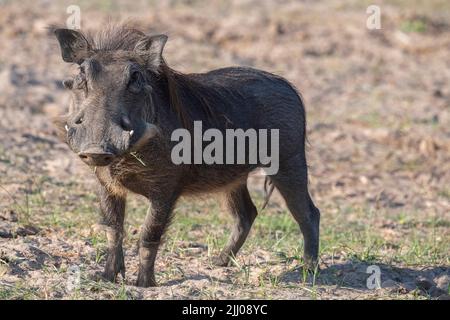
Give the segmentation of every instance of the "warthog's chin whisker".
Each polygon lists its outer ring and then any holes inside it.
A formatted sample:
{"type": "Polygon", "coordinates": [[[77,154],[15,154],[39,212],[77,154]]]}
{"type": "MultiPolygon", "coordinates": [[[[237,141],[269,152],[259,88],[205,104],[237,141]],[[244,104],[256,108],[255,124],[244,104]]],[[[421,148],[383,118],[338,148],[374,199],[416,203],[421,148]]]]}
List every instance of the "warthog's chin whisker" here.
{"type": "Polygon", "coordinates": [[[146,165],[145,163],[139,156],[136,152],[130,152],[130,155],[134,157],[137,161],[145,167],[146,165]]]}

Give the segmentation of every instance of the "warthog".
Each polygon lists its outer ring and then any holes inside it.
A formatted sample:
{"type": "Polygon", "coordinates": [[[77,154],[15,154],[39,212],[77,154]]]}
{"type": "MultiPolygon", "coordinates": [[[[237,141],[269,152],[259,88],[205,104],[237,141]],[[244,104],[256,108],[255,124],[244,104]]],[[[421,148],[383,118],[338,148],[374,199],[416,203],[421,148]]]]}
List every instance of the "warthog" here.
{"type": "Polygon", "coordinates": [[[257,215],[257,210],[251,199],[247,186],[248,174],[262,165],[258,164],[174,164],[171,158],[171,151],[175,143],[171,138],[172,131],[179,128],[192,129],[194,121],[202,121],[203,129],[216,128],[222,132],[229,128],[279,129],[279,150],[270,150],[279,153],[279,171],[268,179],[270,189],[277,188],[285,200],[290,211],[299,225],[304,238],[304,258],[307,266],[315,265],[318,256],[320,212],[313,203],[308,191],[307,164],[305,154],[305,110],[300,96],[291,84],[279,76],[251,68],[230,67],[199,74],[185,74],[172,70],[161,56],[167,40],[166,34],[149,36],[128,25],[108,27],[98,33],[86,34],[68,29],[54,29],[65,62],[79,64],[79,74],[63,82],[64,87],[70,90],[73,98],[67,115],[59,117],[56,121],[61,137],[83,162],[92,167],[99,181],[102,224],[107,231],[108,247],[104,278],[114,281],[120,272],[124,278],[125,270],[123,248],[125,207],[127,192],[132,192],[146,197],[151,204],[141,230],[139,245],[139,270],[136,285],[144,287],[155,286],[154,263],[164,233],[172,218],[173,209],[180,196],[196,195],[220,191],[226,195],[227,204],[235,221],[232,233],[225,247],[213,261],[215,265],[225,266],[242,246],[257,215]]]}

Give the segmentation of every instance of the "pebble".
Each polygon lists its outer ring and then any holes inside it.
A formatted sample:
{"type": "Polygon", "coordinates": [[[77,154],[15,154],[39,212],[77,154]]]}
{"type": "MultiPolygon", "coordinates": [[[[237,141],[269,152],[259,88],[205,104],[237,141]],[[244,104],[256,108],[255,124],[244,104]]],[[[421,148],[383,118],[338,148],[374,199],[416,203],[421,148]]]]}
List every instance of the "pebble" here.
{"type": "Polygon", "coordinates": [[[421,276],[416,279],[416,283],[417,287],[423,290],[427,291],[431,289],[434,285],[433,281],[430,280],[422,276],[421,276]]]}
{"type": "Polygon", "coordinates": [[[429,291],[429,295],[434,298],[436,298],[446,294],[447,292],[438,288],[435,286],[433,286],[429,291]]]}
{"type": "Polygon", "coordinates": [[[22,227],[17,228],[16,233],[17,235],[21,236],[36,235],[38,232],[39,234],[39,228],[36,227],[31,225],[27,225],[22,227]]]}
{"type": "Polygon", "coordinates": [[[396,281],[389,279],[390,280],[386,280],[382,282],[381,287],[385,289],[391,289],[398,288],[399,285],[396,281]]]}
{"type": "Polygon", "coordinates": [[[450,276],[446,274],[439,276],[434,279],[437,287],[442,290],[447,291],[448,291],[450,283],[450,276]]]}
{"type": "Polygon", "coordinates": [[[401,284],[402,288],[403,288],[408,292],[413,291],[417,289],[417,286],[415,282],[406,282],[401,284]]]}
{"type": "Polygon", "coordinates": [[[0,212],[0,219],[12,222],[17,222],[18,220],[17,213],[15,211],[11,210],[7,210],[3,212],[0,212]]]}
{"type": "Polygon", "coordinates": [[[0,226],[0,238],[13,238],[13,234],[6,228],[0,226]]]}

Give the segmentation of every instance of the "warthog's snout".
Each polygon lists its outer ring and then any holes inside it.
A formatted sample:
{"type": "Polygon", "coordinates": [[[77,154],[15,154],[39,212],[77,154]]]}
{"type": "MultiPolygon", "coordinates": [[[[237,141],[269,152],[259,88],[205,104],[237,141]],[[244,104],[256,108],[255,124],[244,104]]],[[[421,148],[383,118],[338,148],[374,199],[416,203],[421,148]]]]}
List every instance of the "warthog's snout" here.
{"type": "Polygon", "coordinates": [[[136,137],[134,130],[124,131],[119,135],[120,139],[118,139],[121,143],[115,145],[113,144],[104,147],[100,145],[90,145],[82,149],[78,154],[81,160],[90,166],[106,166],[112,163],[115,159],[123,154],[142,147],[144,145],[151,139],[157,135],[159,131],[155,125],[146,122],[141,130],[137,130],[142,132],[136,137]]]}
{"type": "Polygon", "coordinates": [[[101,148],[90,148],[79,153],[78,154],[82,161],[91,166],[104,166],[108,165],[112,162],[114,158],[114,154],[110,152],[103,151],[101,148]]]}

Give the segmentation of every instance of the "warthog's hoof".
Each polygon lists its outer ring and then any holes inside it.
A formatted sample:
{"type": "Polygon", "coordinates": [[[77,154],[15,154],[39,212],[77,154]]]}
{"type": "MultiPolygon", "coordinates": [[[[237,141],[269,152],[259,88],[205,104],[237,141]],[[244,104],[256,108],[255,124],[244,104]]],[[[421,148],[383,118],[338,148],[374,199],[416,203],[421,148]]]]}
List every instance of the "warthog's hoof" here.
{"type": "Polygon", "coordinates": [[[304,263],[302,266],[302,268],[310,273],[315,273],[319,271],[319,263],[318,259],[304,258],[304,263]]]}
{"type": "MultiPolygon", "coordinates": [[[[117,278],[117,276],[119,272],[117,272],[110,270],[105,270],[102,274],[101,272],[101,277],[104,281],[105,280],[112,282],[115,282],[117,278]]],[[[120,272],[122,276],[123,279],[125,279],[125,269],[121,269],[120,272]]]]}
{"type": "Polygon", "coordinates": [[[230,265],[230,258],[226,256],[220,255],[218,256],[212,257],[211,260],[212,265],[219,267],[226,267],[230,265]]]}
{"type": "Polygon", "coordinates": [[[125,279],[125,269],[124,258],[123,253],[121,249],[120,249],[115,252],[111,253],[109,253],[107,258],[104,271],[102,275],[102,278],[109,281],[113,282],[116,280],[117,276],[119,273],[121,274],[123,279],[125,279]]]}
{"type": "Polygon", "coordinates": [[[143,288],[150,287],[156,287],[157,285],[157,284],[153,275],[152,276],[146,275],[140,273],[139,272],[138,277],[136,284],[137,287],[145,287],[143,288]]]}

